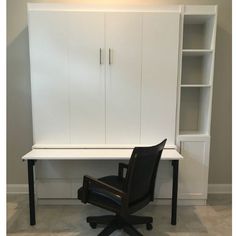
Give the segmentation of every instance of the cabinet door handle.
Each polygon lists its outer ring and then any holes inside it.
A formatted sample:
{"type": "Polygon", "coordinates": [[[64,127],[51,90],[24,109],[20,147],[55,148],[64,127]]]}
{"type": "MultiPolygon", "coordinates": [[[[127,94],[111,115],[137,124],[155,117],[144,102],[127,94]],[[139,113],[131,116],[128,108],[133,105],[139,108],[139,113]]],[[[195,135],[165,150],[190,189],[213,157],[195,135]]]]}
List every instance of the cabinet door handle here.
{"type": "Polygon", "coordinates": [[[111,49],[109,47],[109,65],[111,65],[111,49]]]}
{"type": "Polygon", "coordinates": [[[102,49],[100,47],[99,52],[99,62],[101,66],[102,63],[102,49]]]}

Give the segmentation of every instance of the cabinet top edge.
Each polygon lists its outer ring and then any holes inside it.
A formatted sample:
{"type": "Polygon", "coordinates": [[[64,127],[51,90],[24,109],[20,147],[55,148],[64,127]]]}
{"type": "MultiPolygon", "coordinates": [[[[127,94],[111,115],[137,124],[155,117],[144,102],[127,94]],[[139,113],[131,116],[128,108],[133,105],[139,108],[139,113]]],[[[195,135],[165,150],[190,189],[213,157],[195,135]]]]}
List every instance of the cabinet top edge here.
{"type": "Polygon", "coordinates": [[[93,5],[80,4],[76,4],[44,3],[28,3],[27,6],[28,11],[50,11],[77,12],[130,12],[176,12],[181,13],[182,5],[177,5],[155,6],[150,6],[146,7],[142,6],[129,6],[109,5],[104,6],[100,5],[93,4],[93,5]]]}
{"type": "Polygon", "coordinates": [[[89,4],[67,3],[27,3],[27,7],[28,11],[50,11],[61,12],[120,12],[118,13],[127,12],[133,13],[144,12],[164,12],[181,13],[185,15],[213,15],[217,14],[217,5],[159,5],[141,6],[136,6],[128,5],[130,6],[112,5],[100,5],[96,4],[90,5],[89,4]]]}
{"type": "Polygon", "coordinates": [[[184,15],[213,15],[217,14],[217,12],[218,6],[216,5],[185,5],[183,10],[184,15]]]}
{"type": "Polygon", "coordinates": [[[217,12],[217,5],[148,5],[150,6],[136,5],[132,6],[132,5],[127,6],[123,5],[108,4],[104,5],[100,4],[90,4],[68,3],[27,3],[27,7],[28,11],[87,11],[102,12],[106,11],[115,12],[157,12],[161,11],[166,12],[164,11],[182,12],[185,14],[200,14],[198,13],[205,14],[203,13],[213,14],[217,12]]]}

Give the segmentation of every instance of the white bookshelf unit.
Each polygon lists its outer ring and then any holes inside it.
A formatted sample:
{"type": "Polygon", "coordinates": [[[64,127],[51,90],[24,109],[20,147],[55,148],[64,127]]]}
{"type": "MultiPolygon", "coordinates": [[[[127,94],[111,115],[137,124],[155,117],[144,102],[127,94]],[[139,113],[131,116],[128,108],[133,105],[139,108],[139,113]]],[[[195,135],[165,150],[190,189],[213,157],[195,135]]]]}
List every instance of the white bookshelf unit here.
{"type": "Polygon", "coordinates": [[[179,109],[178,113],[179,117],[179,128],[177,131],[177,139],[180,150],[185,159],[180,165],[181,184],[180,198],[185,199],[197,199],[206,201],[207,197],[208,174],[209,164],[210,134],[212,98],[214,66],[215,44],[217,16],[217,6],[192,6],[190,7],[184,7],[182,13],[182,23],[183,29],[181,55],[181,67],[179,75],[179,109]]]}

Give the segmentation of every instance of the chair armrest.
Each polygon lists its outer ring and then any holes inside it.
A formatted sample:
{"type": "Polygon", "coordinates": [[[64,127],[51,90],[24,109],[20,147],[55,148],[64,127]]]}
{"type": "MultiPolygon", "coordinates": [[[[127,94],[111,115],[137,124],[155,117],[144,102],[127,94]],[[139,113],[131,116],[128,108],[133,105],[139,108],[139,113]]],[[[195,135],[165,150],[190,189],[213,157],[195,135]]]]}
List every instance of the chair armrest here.
{"type": "Polygon", "coordinates": [[[118,176],[119,178],[123,178],[124,176],[124,168],[128,169],[128,164],[123,163],[119,163],[118,170],[118,176]]]}
{"type": "Polygon", "coordinates": [[[110,192],[111,193],[120,196],[121,198],[125,198],[126,197],[126,193],[110,185],[92,177],[87,175],[85,175],[83,181],[84,197],[83,202],[86,203],[87,201],[89,187],[92,183],[93,187],[98,187],[110,192]]]}

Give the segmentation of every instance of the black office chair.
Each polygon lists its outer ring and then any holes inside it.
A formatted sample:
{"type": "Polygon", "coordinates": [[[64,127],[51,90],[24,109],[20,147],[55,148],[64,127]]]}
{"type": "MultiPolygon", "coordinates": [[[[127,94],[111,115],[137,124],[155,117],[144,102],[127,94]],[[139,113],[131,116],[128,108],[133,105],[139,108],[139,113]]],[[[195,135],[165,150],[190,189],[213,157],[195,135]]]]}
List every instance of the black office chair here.
{"type": "Polygon", "coordinates": [[[98,179],[93,178],[89,176],[84,176],[83,183],[83,187],[78,190],[78,198],[84,203],[89,203],[108,210],[115,213],[115,215],[97,216],[93,216],[87,217],[87,221],[92,228],[96,228],[97,224],[107,224],[106,228],[98,236],[104,236],[109,235],[117,229],[122,229],[130,235],[142,235],[131,225],[140,224],[146,224],[147,230],[152,230],[153,217],[137,216],[131,215],[148,204],[149,202],[154,200],[154,193],[155,181],[158,167],[161,156],[166,140],[166,139],[157,145],[149,147],[134,147],[129,164],[119,163],[118,176],[108,176],[98,179]],[[125,167],[127,170],[125,177],[122,175],[125,167]]]}

